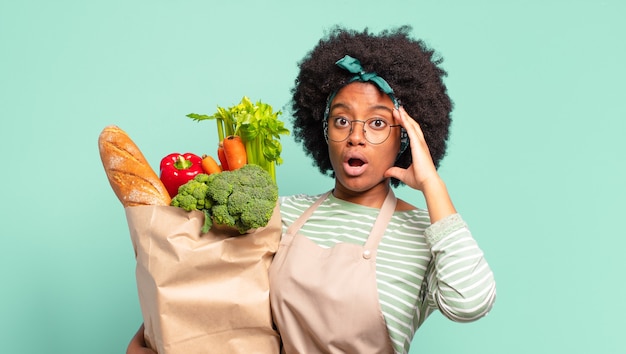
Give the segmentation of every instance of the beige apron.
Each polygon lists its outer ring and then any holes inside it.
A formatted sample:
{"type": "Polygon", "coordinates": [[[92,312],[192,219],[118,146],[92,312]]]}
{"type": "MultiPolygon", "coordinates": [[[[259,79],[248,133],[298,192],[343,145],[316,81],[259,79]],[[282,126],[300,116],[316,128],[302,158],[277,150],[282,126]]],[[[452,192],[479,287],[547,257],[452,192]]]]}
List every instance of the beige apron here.
{"type": "Polygon", "coordinates": [[[270,301],[274,318],[283,343],[283,352],[288,354],[339,353],[394,353],[383,316],[380,307],[376,279],[376,253],[379,242],[395,209],[396,198],[390,189],[365,245],[340,243],[330,248],[322,248],[306,237],[297,233],[313,212],[331,192],[324,194],[291,225],[283,236],[279,248],[270,267],[270,301]]]}

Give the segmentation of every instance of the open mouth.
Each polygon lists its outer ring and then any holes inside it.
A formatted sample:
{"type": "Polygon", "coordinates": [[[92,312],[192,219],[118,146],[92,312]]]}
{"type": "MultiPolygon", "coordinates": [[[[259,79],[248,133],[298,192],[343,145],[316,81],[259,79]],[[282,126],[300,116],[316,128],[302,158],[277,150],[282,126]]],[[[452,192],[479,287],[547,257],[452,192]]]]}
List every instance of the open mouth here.
{"type": "Polygon", "coordinates": [[[348,165],[351,167],[359,167],[364,165],[365,163],[363,160],[355,158],[352,158],[348,160],[348,165]]]}
{"type": "Polygon", "coordinates": [[[353,156],[346,159],[344,163],[344,169],[345,173],[349,176],[356,177],[362,175],[365,171],[368,165],[367,160],[358,156],[353,156]]]}

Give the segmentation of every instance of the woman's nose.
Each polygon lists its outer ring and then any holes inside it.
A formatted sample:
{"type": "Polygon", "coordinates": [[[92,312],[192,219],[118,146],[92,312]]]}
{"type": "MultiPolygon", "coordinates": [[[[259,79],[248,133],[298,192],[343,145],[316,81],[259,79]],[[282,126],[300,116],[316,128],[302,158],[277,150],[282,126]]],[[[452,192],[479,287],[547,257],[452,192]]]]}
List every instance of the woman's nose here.
{"type": "Polygon", "coordinates": [[[361,121],[356,120],[351,122],[351,129],[348,138],[348,143],[354,145],[356,145],[363,144],[365,140],[365,123],[361,121]],[[361,123],[362,124],[357,124],[357,123],[361,123]]]}

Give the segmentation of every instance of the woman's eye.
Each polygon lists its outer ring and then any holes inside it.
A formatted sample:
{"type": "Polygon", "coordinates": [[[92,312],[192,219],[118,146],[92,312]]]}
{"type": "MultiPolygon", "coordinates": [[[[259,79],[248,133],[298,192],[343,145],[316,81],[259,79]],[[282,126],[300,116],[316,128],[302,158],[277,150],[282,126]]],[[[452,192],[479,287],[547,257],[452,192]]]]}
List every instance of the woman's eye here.
{"type": "Polygon", "coordinates": [[[335,126],[339,128],[347,127],[351,126],[350,125],[349,121],[346,118],[340,117],[336,118],[335,119],[335,126]]]}
{"type": "Polygon", "coordinates": [[[381,130],[386,128],[388,124],[387,123],[384,119],[376,118],[369,120],[368,126],[376,130],[381,130]]]}

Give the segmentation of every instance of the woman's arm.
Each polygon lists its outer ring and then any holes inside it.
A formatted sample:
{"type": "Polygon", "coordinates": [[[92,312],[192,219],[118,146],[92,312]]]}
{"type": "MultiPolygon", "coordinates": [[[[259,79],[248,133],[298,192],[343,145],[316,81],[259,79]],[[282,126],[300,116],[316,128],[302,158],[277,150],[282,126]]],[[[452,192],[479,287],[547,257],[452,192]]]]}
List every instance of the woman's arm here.
{"type": "Polygon", "coordinates": [[[157,354],[156,352],[148,348],[147,348],[144,336],[144,325],[142,324],[139,329],[133,337],[129,343],[125,354],[157,354]]]}
{"type": "Polygon", "coordinates": [[[496,297],[496,287],[493,274],[474,238],[459,214],[453,214],[430,226],[426,231],[425,235],[433,256],[433,265],[427,279],[428,285],[428,306],[439,309],[449,319],[459,322],[467,322],[476,320],[484,316],[491,310],[496,297]]]}
{"type": "Polygon", "coordinates": [[[467,226],[455,209],[444,182],[440,177],[433,162],[422,131],[418,123],[407,114],[403,107],[394,111],[394,117],[406,130],[410,140],[412,163],[407,169],[392,167],[387,171],[386,176],[397,178],[410,187],[423,192],[432,225],[426,231],[425,235],[433,257],[433,265],[427,279],[428,285],[428,307],[437,308],[447,317],[458,322],[472,321],[487,314],[495,300],[496,291],[493,273],[484,258],[483,253],[472,236],[467,226]]]}

